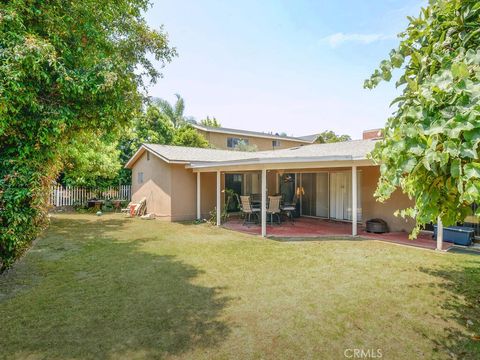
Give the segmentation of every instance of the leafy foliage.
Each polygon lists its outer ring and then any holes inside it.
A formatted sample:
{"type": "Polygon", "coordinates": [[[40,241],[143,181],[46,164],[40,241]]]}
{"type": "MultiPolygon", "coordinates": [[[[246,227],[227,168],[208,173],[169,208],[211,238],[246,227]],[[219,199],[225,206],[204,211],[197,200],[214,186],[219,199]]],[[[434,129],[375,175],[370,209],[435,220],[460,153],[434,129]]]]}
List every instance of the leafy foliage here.
{"type": "Polygon", "coordinates": [[[365,88],[374,88],[382,81],[390,81],[394,68],[402,68],[403,73],[396,86],[403,86],[403,94],[393,101],[399,107],[388,121],[384,130],[385,138],[377,144],[372,154],[373,159],[381,165],[381,174],[376,195],[382,201],[389,198],[398,186],[415,201],[415,206],[400,212],[401,216],[410,216],[416,219],[417,226],[412,235],[416,236],[421,225],[433,221],[440,217],[443,223],[448,226],[464,220],[471,204],[480,200],[480,163],[478,159],[480,138],[480,4],[477,0],[430,1],[417,18],[410,17],[407,29],[399,35],[401,40],[398,48],[391,51],[389,59],[382,61],[379,68],[365,83],[365,88]]]}
{"type": "Polygon", "coordinates": [[[221,125],[219,121],[214,117],[210,118],[208,115],[207,118],[203,119],[200,121],[201,125],[207,126],[210,127],[214,127],[218,128],[222,126],[221,125]]]}
{"type": "Polygon", "coordinates": [[[352,138],[348,135],[338,135],[334,132],[330,130],[326,130],[318,134],[317,140],[314,142],[319,143],[330,143],[348,141],[352,138]]]}
{"type": "Polygon", "coordinates": [[[191,126],[187,124],[177,129],[173,138],[172,145],[184,146],[193,147],[205,148],[209,147],[209,143],[202,134],[201,134],[195,129],[191,126]]]}
{"type": "Polygon", "coordinates": [[[98,136],[94,134],[87,136],[80,136],[72,141],[65,151],[63,163],[64,165],[62,182],[67,185],[78,186],[101,187],[105,181],[107,187],[109,184],[108,180],[115,179],[121,167],[119,156],[118,143],[115,139],[111,139],[110,136],[98,136]]]}
{"type": "Polygon", "coordinates": [[[84,136],[101,137],[127,124],[141,109],[142,91],[149,81],[154,81],[162,75],[152,62],[152,55],[162,65],[175,55],[175,50],[169,47],[164,32],[149,29],[142,15],[148,8],[149,0],[92,0],[74,1],[52,0],[47,2],[38,0],[13,0],[0,3],[0,226],[0,268],[6,268],[38,234],[46,225],[47,198],[49,187],[60,171],[66,152],[84,136]]]}
{"type": "Polygon", "coordinates": [[[187,119],[184,115],[185,106],[185,102],[183,98],[179,94],[175,94],[176,99],[177,99],[174,105],[171,104],[167,101],[163,99],[156,99],[155,103],[159,107],[161,111],[172,123],[175,127],[179,127],[183,125],[187,120],[187,119]]]}

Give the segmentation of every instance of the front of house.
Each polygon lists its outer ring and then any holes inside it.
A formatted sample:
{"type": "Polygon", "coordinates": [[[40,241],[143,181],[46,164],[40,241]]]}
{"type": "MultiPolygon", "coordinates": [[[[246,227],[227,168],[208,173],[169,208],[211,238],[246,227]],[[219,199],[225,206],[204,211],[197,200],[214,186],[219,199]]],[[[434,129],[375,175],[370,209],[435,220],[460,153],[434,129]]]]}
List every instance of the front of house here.
{"type": "Polygon", "coordinates": [[[352,234],[356,236],[358,226],[373,218],[381,218],[387,222],[391,231],[410,231],[414,225],[413,221],[394,216],[395,210],[412,206],[412,201],[398,190],[386,203],[378,203],[373,196],[379,177],[379,168],[366,156],[374,147],[376,140],[368,138],[368,133],[366,139],[328,144],[317,144],[272,151],[248,152],[190,148],[150,144],[144,144],[126,165],[132,172],[132,201],[138,201],[145,197],[147,201],[147,210],[158,218],[170,221],[181,221],[207,218],[213,210],[217,209],[217,220],[225,202],[225,189],[231,189],[239,195],[257,195],[260,202],[262,211],[262,236],[266,235],[266,206],[268,195],[282,195],[283,200],[298,202],[299,216],[334,220],[351,223],[352,234]]]}

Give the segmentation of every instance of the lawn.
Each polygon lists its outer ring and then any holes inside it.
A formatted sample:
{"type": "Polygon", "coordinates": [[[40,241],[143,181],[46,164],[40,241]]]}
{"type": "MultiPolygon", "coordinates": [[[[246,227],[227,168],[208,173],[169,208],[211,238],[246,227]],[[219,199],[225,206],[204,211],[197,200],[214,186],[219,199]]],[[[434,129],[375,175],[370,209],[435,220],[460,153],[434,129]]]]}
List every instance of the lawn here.
{"type": "Polygon", "coordinates": [[[366,240],[332,240],[289,242],[269,240],[203,225],[175,224],[124,218],[120,215],[64,215],[54,216],[50,227],[11,271],[0,276],[0,356],[10,359],[75,359],[162,358],[185,359],[197,358],[284,359],[343,359],[346,349],[380,350],[383,359],[444,358],[480,358],[480,342],[474,339],[480,332],[480,256],[443,253],[366,240]]]}

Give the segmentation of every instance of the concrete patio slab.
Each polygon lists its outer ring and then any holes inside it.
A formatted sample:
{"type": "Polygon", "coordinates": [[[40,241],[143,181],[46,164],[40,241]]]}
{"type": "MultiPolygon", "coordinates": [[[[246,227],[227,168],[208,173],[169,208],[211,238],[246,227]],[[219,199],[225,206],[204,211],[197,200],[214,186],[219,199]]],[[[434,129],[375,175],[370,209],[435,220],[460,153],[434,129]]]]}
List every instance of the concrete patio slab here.
{"type": "MultiPolygon", "coordinates": [[[[336,221],[332,220],[301,217],[297,219],[292,223],[288,221],[280,224],[267,225],[267,236],[271,238],[300,241],[301,240],[312,240],[324,238],[346,238],[351,237],[351,224],[347,222],[336,221]]],[[[434,250],[436,249],[436,242],[432,237],[431,232],[422,232],[415,240],[410,240],[408,232],[392,232],[381,234],[375,234],[366,232],[363,226],[359,226],[358,238],[377,240],[398,244],[434,250]]],[[[222,226],[228,229],[254,235],[261,235],[261,229],[260,225],[254,224],[249,224],[243,225],[243,220],[238,218],[232,218],[222,226]]],[[[443,243],[443,250],[448,250],[454,245],[450,243],[443,243]]]]}

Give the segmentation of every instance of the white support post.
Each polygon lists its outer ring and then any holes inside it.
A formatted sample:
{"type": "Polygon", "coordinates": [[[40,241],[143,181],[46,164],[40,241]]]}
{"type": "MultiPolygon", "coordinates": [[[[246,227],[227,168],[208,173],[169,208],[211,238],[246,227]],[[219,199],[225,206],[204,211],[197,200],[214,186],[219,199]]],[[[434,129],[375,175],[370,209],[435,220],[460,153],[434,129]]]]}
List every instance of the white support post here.
{"type": "Polygon", "coordinates": [[[266,169],[262,169],[261,174],[261,235],[262,237],[266,237],[266,195],[267,188],[266,184],[267,180],[266,175],[266,169]]]}
{"type": "Polygon", "coordinates": [[[437,239],[436,250],[442,251],[443,249],[443,224],[441,219],[440,216],[437,219],[437,239]]]}
{"type": "Polygon", "coordinates": [[[196,186],[197,184],[196,201],[196,206],[197,220],[200,220],[201,218],[201,173],[199,172],[197,172],[197,181],[196,186]]]}
{"type": "Polygon", "coordinates": [[[357,166],[355,165],[353,166],[352,167],[352,236],[357,236],[357,211],[358,207],[357,200],[357,166]]]}
{"type": "Polygon", "coordinates": [[[217,226],[220,226],[221,224],[221,175],[220,171],[217,170],[216,175],[216,183],[217,187],[216,196],[216,202],[217,220],[217,226]]]}

